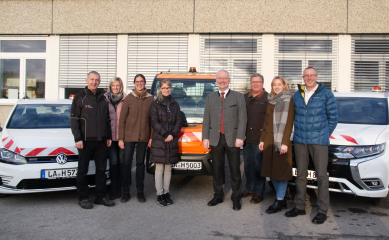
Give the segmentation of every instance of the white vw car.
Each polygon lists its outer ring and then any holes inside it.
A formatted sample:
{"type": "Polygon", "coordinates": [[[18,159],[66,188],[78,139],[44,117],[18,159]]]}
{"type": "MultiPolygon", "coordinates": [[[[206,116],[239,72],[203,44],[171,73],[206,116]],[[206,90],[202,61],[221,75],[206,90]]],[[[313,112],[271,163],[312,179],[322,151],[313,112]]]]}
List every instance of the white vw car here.
{"type": "MultiPolygon", "coordinates": [[[[25,99],[27,100],[19,100],[13,109],[1,132],[0,153],[0,194],[12,194],[55,191],[76,189],[76,178],[78,163],[78,151],[75,147],[74,139],[70,127],[70,112],[72,100],[25,99]]],[[[88,181],[90,186],[93,186],[95,181],[95,165],[93,160],[89,164],[88,181]]]]}
{"type": "MultiPolygon", "coordinates": [[[[378,92],[356,92],[342,93],[334,92],[336,98],[338,111],[338,124],[330,139],[328,173],[329,177],[330,191],[351,194],[358,196],[373,198],[375,202],[385,206],[389,206],[388,190],[389,180],[389,140],[388,93],[378,92]]],[[[317,188],[316,178],[312,162],[311,161],[308,173],[308,188],[317,188]]],[[[296,177],[296,169],[294,168],[293,173],[296,177]]]]}

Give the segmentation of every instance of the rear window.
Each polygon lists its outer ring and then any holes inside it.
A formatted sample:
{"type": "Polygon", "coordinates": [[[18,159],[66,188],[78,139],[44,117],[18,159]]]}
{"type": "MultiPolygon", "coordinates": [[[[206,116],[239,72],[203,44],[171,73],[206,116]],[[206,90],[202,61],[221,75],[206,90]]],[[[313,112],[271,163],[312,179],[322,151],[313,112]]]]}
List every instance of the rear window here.
{"type": "Polygon", "coordinates": [[[21,104],[16,107],[8,124],[7,128],[12,129],[29,129],[52,128],[70,128],[70,114],[71,104],[21,104]]]}
{"type": "MultiPolygon", "coordinates": [[[[205,104],[208,94],[212,93],[218,90],[215,79],[198,79],[194,80],[182,79],[169,79],[172,84],[172,90],[171,94],[176,100],[179,103],[182,114],[185,117],[188,124],[197,124],[202,123],[203,119],[205,104]]],[[[161,79],[155,79],[151,90],[151,94],[155,96],[159,90],[159,84],[161,79]]]]}
{"type": "Polygon", "coordinates": [[[388,125],[388,106],[386,98],[345,98],[340,97],[336,98],[337,103],[338,115],[338,123],[358,124],[381,125],[388,125]]]}

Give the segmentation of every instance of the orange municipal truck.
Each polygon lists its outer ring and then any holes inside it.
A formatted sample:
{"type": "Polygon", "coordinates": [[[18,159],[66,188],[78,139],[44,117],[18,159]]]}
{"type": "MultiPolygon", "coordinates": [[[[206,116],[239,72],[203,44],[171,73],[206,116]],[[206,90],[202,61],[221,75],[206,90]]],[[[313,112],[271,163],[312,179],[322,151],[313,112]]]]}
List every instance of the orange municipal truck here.
{"type": "MultiPolygon", "coordinates": [[[[208,94],[218,90],[216,82],[216,74],[204,73],[198,73],[195,69],[191,68],[190,72],[162,72],[156,75],[150,92],[155,97],[159,89],[159,84],[161,79],[169,79],[172,84],[172,89],[171,94],[180,105],[181,112],[181,116],[183,120],[183,126],[179,135],[178,143],[181,156],[181,161],[172,167],[173,174],[200,175],[212,175],[212,161],[210,151],[203,148],[202,135],[202,126],[205,104],[208,94]]],[[[149,162],[149,154],[147,154],[146,164],[148,173],[154,174],[155,168],[154,164],[149,162]]]]}

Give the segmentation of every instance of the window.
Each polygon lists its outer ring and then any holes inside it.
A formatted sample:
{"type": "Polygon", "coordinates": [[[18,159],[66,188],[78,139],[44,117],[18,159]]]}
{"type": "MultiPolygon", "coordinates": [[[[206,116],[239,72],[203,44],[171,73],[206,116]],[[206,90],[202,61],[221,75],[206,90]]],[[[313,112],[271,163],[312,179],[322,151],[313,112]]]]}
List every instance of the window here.
{"type": "Polygon", "coordinates": [[[100,75],[100,83],[99,88],[107,88],[110,80],[116,76],[117,41],[117,35],[93,35],[71,36],[64,36],[66,35],[60,37],[60,55],[59,78],[59,86],[65,88],[65,99],[69,97],[68,92],[66,88],[76,88],[80,89],[86,87],[85,79],[90,71],[97,71],[100,75]]]}
{"type": "Polygon", "coordinates": [[[19,99],[24,97],[33,98],[45,98],[46,74],[46,40],[40,40],[28,39],[20,40],[20,38],[8,38],[6,39],[0,39],[0,84],[1,88],[0,95],[0,99],[19,99]]]}
{"type": "Polygon", "coordinates": [[[127,87],[134,88],[133,80],[135,75],[142,74],[146,77],[146,88],[150,89],[151,85],[156,74],[163,72],[186,72],[189,70],[188,65],[188,34],[176,35],[165,35],[129,35],[128,44],[128,80],[127,87]]]}
{"type": "Polygon", "coordinates": [[[229,72],[231,79],[230,85],[231,89],[244,93],[251,87],[248,83],[251,75],[255,73],[260,73],[261,69],[261,59],[262,35],[218,35],[201,35],[200,56],[200,72],[208,72],[215,73],[222,69],[226,70],[229,72]]]}
{"type": "Polygon", "coordinates": [[[389,35],[376,35],[372,36],[366,35],[354,35],[352,38],[351,71],[351,89],[354,91],[371,91],[373,87],[378,86],[382,88],[382,90],[387,91],[389,90],[389,72],[388,68],[389,56],[389,35]]]}
{"type": "Polygon", "coordinates": [[[337,80],[337,36],[327,35],[276,35],[275,40],[275,76],[283,76],[292,89],[297,89],[297,84],[304,84],[302,77],[303,71],[306,67],[310,66],[315,68],[319,76],[318,81],[324,84],[325,87],[330,90],[336,90],[337,80]]]}

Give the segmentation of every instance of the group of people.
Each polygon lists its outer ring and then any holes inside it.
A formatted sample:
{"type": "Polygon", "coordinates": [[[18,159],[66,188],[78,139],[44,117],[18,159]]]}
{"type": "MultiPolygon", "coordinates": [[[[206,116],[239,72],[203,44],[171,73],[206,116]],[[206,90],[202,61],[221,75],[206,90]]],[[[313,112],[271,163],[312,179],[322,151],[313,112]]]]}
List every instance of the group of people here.
{"type": "Polygon", "coordinates": [[[294,130],[293,139],[297,169],[295,207],[291,210],[285,213],[285,217],[295,217],[299,215],[305,215],[305,203],[309,156],[311,156],[315,167],[318,185],[318,212],[311,222],[318,224],[324,223],[329,206],[328,176],[327,172],[329,139],[337,124],[337,110],[336,103],[333,93],[325,88],[323,84],[317,81],[318,75],[314,67],[307,67],[303,73],[304,85],[298,85],[297,92],[292,92],[283,77],[279,76],[273,77],[270,94],[263,89],[264,77],[259,74],[252,75],[250,79],[251,91],[244,95],[229,89],[230,77],[227,71],[221,70],[217,73],[216,80],[219,90],[207,96],[204,114],[203,129],[203,144],[205,149],[211,149],[213,165],[213,179],[214,197],[207,203],[211,207],[223,202],[224,164],[226,155],[230,169],[233,209],[241,210],[241,198],[251,197],[250,203],[259,204],[263,199],[266,177],[270,178],[276,192],[276,200],[266,211],[269,215],[287,208],[285,197],[289,180],[292,180],[292,148],[291,135],[294,130]],[[245,190],[241,193],[240,149],[243,145],[244,169],[246,180],[245,190]]]}
{"type": "Polygon", "coordinates": [[[76,94],[73,101],[71,111],[71,128],[79,153],[78,170],[76,180],[80,206],[85,209],[92,209],[94,204],[89,200],[87,175],[89,168],[89,160],[93,157],[96,166],[95,175],[96,195],[94,203],[106,206],[115,206],[113,200],[119,198],[122,203],[130,201],[131,171],[134,152],[136,146],[136,172],[135,177],[136,181],[137,199],[143,204],[146,200],[144,193],[145,163],[144,163],[147,147],[151,148],[151,155],[150,162],[155,163],[155,185],[157,192],[157,201],[162,207],[173,203],[169,191],[172,164],[179,162],[178,143],[178,137],[182,124],[179,105],[171,95],[171,82],[167,79],[161,80],[157,100],[145,89],[146,79],[142,74],[136,75],[134,79],[135,88],[127,95],[124,91],[124,87],[122,79],[118,77],[112,79],[106,92],[97,88],[101,82],[99,72],[93,71],[87,74],[86,81],[87,85],[84,90],[76,94]],[[111,190],[107,198],[106,193],[106,179],[107,153],[109,157],[109,171],[111,182],[111,190]]]}
{"type": "MultiPolygon", "coordinates": [[[[276,200],[265,212],[269,214],[275,213],[287,208],[285,199],[288,183],[292,178],[292,150],[291,135],[294,129],[293,140],[297,169],[295,207],[286,213],[287,218],[305,214],[305,201],[309,156],[313,158],[318,184],[318,214],[313,218],[312,223],[324,223],[329,205],[328,178],[327,172],[329,139],[337,124],[337,110],[334,95],[319,82],[316,70],[312,67],[307,67],[302,74],[305,85],[298,85],[298,91],[292,92],[283,77],[279,76],[272,79],[270,95],[263,87],[265,78],[259,74],[252,75],[250,79],[251,91],[244,95],[229,88],[230,78],[228,71],[220,70],[215,79],[220,90],[208,95],[205,106],[202,132],[204,149],[211,149],[213,168],[213,181],[214,197],[207,203],[211,207],[223,202],[224,169],[226,156],[230,168],[233,210],[241,210],[241,198],[251,197],[250,203],[259,203],[263,200],[266,177],[270,178],[276,191],[276,200]],[[240,167],[240,149],[243,145],[244,169],[246,180],[245,190],[241,192],[242,183],[240,167]]],[[[124,90],[123,81],[117,77],[112,79],[106,93],[99,89],[100,75],[92,70],[87,77],[85,90],[77,94],[74,98],[71,111],[71,127],[79,153],[78,173],[76,178],[79,197],[79,204],[82,208],[89,209],[93,207],[89,199],[87,174],[89,167],[89,160],[94,157],[96,168],[96,195],[94,203],[112,207],[117,197],[123,203],[130,201],[131,169],[133,157],[136,146],[136,180],[137,198],[139,202],[145,202],[144,188],[145,166],[144,161],[147,148],[150,147],[150,162],[155,163],[155,185],[157,193],[157,203],[162,206],[173,203],[169,192],[172,164],[179,162],[178,138],[182,123],[179,105],[171,95],[171,82],[167,79],[161,80],[156,100],[145,89],[146,79],[141,73],[134,77],[135,88],[127,96],[124,90]],[[106,198],[106,178],[107,152],[109,156],[111,187],[110,196],[106,198]]]]}

